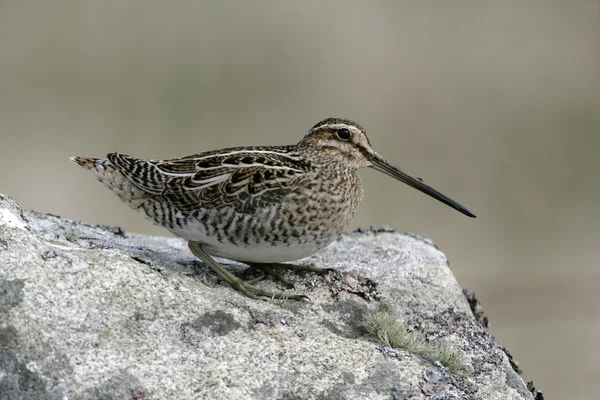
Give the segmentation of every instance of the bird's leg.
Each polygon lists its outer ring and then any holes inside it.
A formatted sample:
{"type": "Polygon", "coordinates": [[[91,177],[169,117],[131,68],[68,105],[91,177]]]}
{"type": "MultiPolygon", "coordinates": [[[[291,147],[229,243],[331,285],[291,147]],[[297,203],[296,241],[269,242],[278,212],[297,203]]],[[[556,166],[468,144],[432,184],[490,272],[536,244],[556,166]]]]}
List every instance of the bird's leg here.
{"type": "Polygon", "coordinates": [[[254,299],[261,299],[261,297],[265,297],[275,299],[284,299],[299,300],[306,299],[307,296],[299,294],[287,294],[283,292],[275,293],[258,288],[242,280],[231,273],[218,263],[203,250],[200,243],[189,241],[188,246],[192,253],[212,269],[225,281],[236,290],[247,297],[254,299]]]}
{"type": "Polygon", "coordinates": [[[264,275],[259,278],[264,278],[264,276],[268,275],[272,276],[276,280],[282,282],[286,287],[291,289],[295,289],[295,285],[280,274],[272,268],[271,269],[272,264],[247,263],[251,266],[243,273],[249,270],[253,271],[258,269],[263,271],[264,275]]]}
{"type": "MultiPolygon", "coordinates": [[[[267,275],[271,275],[274,279],[283,283],[287,288],[295,288],[294,284],[282,276],[277,270],[305,271],[324,274],[334,270],[333,269],[327,268],[320,268],[312,266],[278,263],[247,263],[251,266],[243,273],[255,271],[255,270],[259,269],[264,272],[264,275],[255,279],[263,279],[267,275]]],[[[252,280],[253,283],[256,280],[252,280]]]]}
{"type": "MultiPolygon", "coordinates": [[[[272,264],[267,264],[269,268],[277,270],[282,270],[303,271],[312,272],[322,274],[326,274],[330,272],[335,270],[331,268],[321,268],[309,265],[300,265],[281,263],[270,263],[272,264]]],[[[260,264],[252,265],[259,268],[260,268],[260,264]]]]}
{"type": "Polygon", "coordinates": [[[261,270],[261,275],[255,278],[249,279],[247,278],[252,275],[251,274],[257,270],[259,269],[251,265],[242,272],[241,276],[243,277],[243,281],[247,284],[254,284],[261,281],[265,279],[267,275],[262,271],[261,270]]]}

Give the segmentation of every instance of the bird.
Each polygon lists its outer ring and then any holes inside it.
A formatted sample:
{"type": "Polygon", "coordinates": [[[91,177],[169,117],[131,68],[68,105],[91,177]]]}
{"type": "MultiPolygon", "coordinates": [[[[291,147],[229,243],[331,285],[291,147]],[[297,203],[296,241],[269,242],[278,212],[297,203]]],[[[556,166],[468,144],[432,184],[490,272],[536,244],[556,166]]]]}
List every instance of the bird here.
{"type": "Polygon", "coordinates": [[[374,150],[364,128],[354,121],[344,118],[327,118],[314,125],[298,143],[291,145],[231,147],[168,160],[146,160],[115,152],[105,158],[71,157],[71,161],[89,170],[124,202],[155,224],[186,240],[190,251],[207,265],[235,290],[252,299],[305,299],[306,295],[267,290],[254,285],[256,280],[244,280],[235,275],[213,258],[218,257],[240,262],[263,271],[262,277],[271,275],[289,287],[294,286],[277,272],[284,269],[325,273],[328,269],[286,263],[307,257],[321,250],[337,239],[352,220],[363,198],[363,189],[358,169],[370,167],[412,187],[472,218],[477,216],[463,206],[428,185],[387,161],[374,150]]]}

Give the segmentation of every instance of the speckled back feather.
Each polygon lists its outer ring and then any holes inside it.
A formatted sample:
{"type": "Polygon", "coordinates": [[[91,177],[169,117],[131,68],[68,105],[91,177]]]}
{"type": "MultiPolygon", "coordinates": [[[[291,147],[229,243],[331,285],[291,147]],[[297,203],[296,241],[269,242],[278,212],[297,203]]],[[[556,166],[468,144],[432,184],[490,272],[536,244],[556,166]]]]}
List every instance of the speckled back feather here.
{"type": "Polygon", "coordinates": [[[118,153],[108,154],[108,159],[137,188],[152,195],[159,195],[184,214],[199,208],[212,208],[231,207],[240,212],[252,212],[257,207],[263,207],[270,203],[278,203],[309,173],[314,169],[309,161],[303,158],[290,147],[238,147],[217,151],[213,151],[171,160],[144,160],[118,153]]]}

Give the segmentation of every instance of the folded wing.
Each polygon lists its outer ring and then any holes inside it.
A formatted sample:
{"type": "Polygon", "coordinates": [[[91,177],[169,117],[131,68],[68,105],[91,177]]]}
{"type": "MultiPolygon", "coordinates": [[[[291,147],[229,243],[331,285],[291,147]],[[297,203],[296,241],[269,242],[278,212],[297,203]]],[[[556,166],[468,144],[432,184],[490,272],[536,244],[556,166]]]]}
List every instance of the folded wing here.
{"type": "Polygon", "coordinates": [[[201,208],[210,208],[233,207],[240,212],[254,212],[257,207],[278,203],[298,185],[313,170],[308,162],[295,154],[288,147],[274,148],[235,148],[199,154],[178,159],[160,161],[139,159],[119,153],[111,153],[107,157],[132,184],[151,195],[159,196],[183,213],[187,214],[201,208]]]}

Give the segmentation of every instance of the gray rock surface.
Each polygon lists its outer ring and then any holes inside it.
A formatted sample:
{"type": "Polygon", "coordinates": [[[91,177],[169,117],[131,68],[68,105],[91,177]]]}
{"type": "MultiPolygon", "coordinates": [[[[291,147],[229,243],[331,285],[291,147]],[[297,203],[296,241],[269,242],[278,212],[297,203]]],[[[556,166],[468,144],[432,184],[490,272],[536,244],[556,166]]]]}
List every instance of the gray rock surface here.
{"type": "MultiPolygon", "coordinates": [[[[56,216],[22,211],[10,198],[0,195],[0,399],[409,399],[534,399],[521,378],[515,371],[505,351],[475,317],[442,252],[429,241],[415,236],[368,230],[345,234],[326,250],[301,262],[336,268],[329,276],[301,273],[286,274],[312,301],[254,301],[241,296],[222,283],[211,270],[192,256],[183,240],[125,233],[120,229],[69,221],[56,216]],[[392,304],[398,319],[424,333],[431,342],[445,342],[465,353],[467,367],[462,376],[455,376],[438,363],[432,363],[406,351],[380,347],[361,325],[364,315],[378,309],[381,298],[392,304]]],[[[232,270],[241,271],[244,266],[226,262],[232,270]]],[[[259,284],[274,287],[274,281],[266,280],[259,284]]]]}

